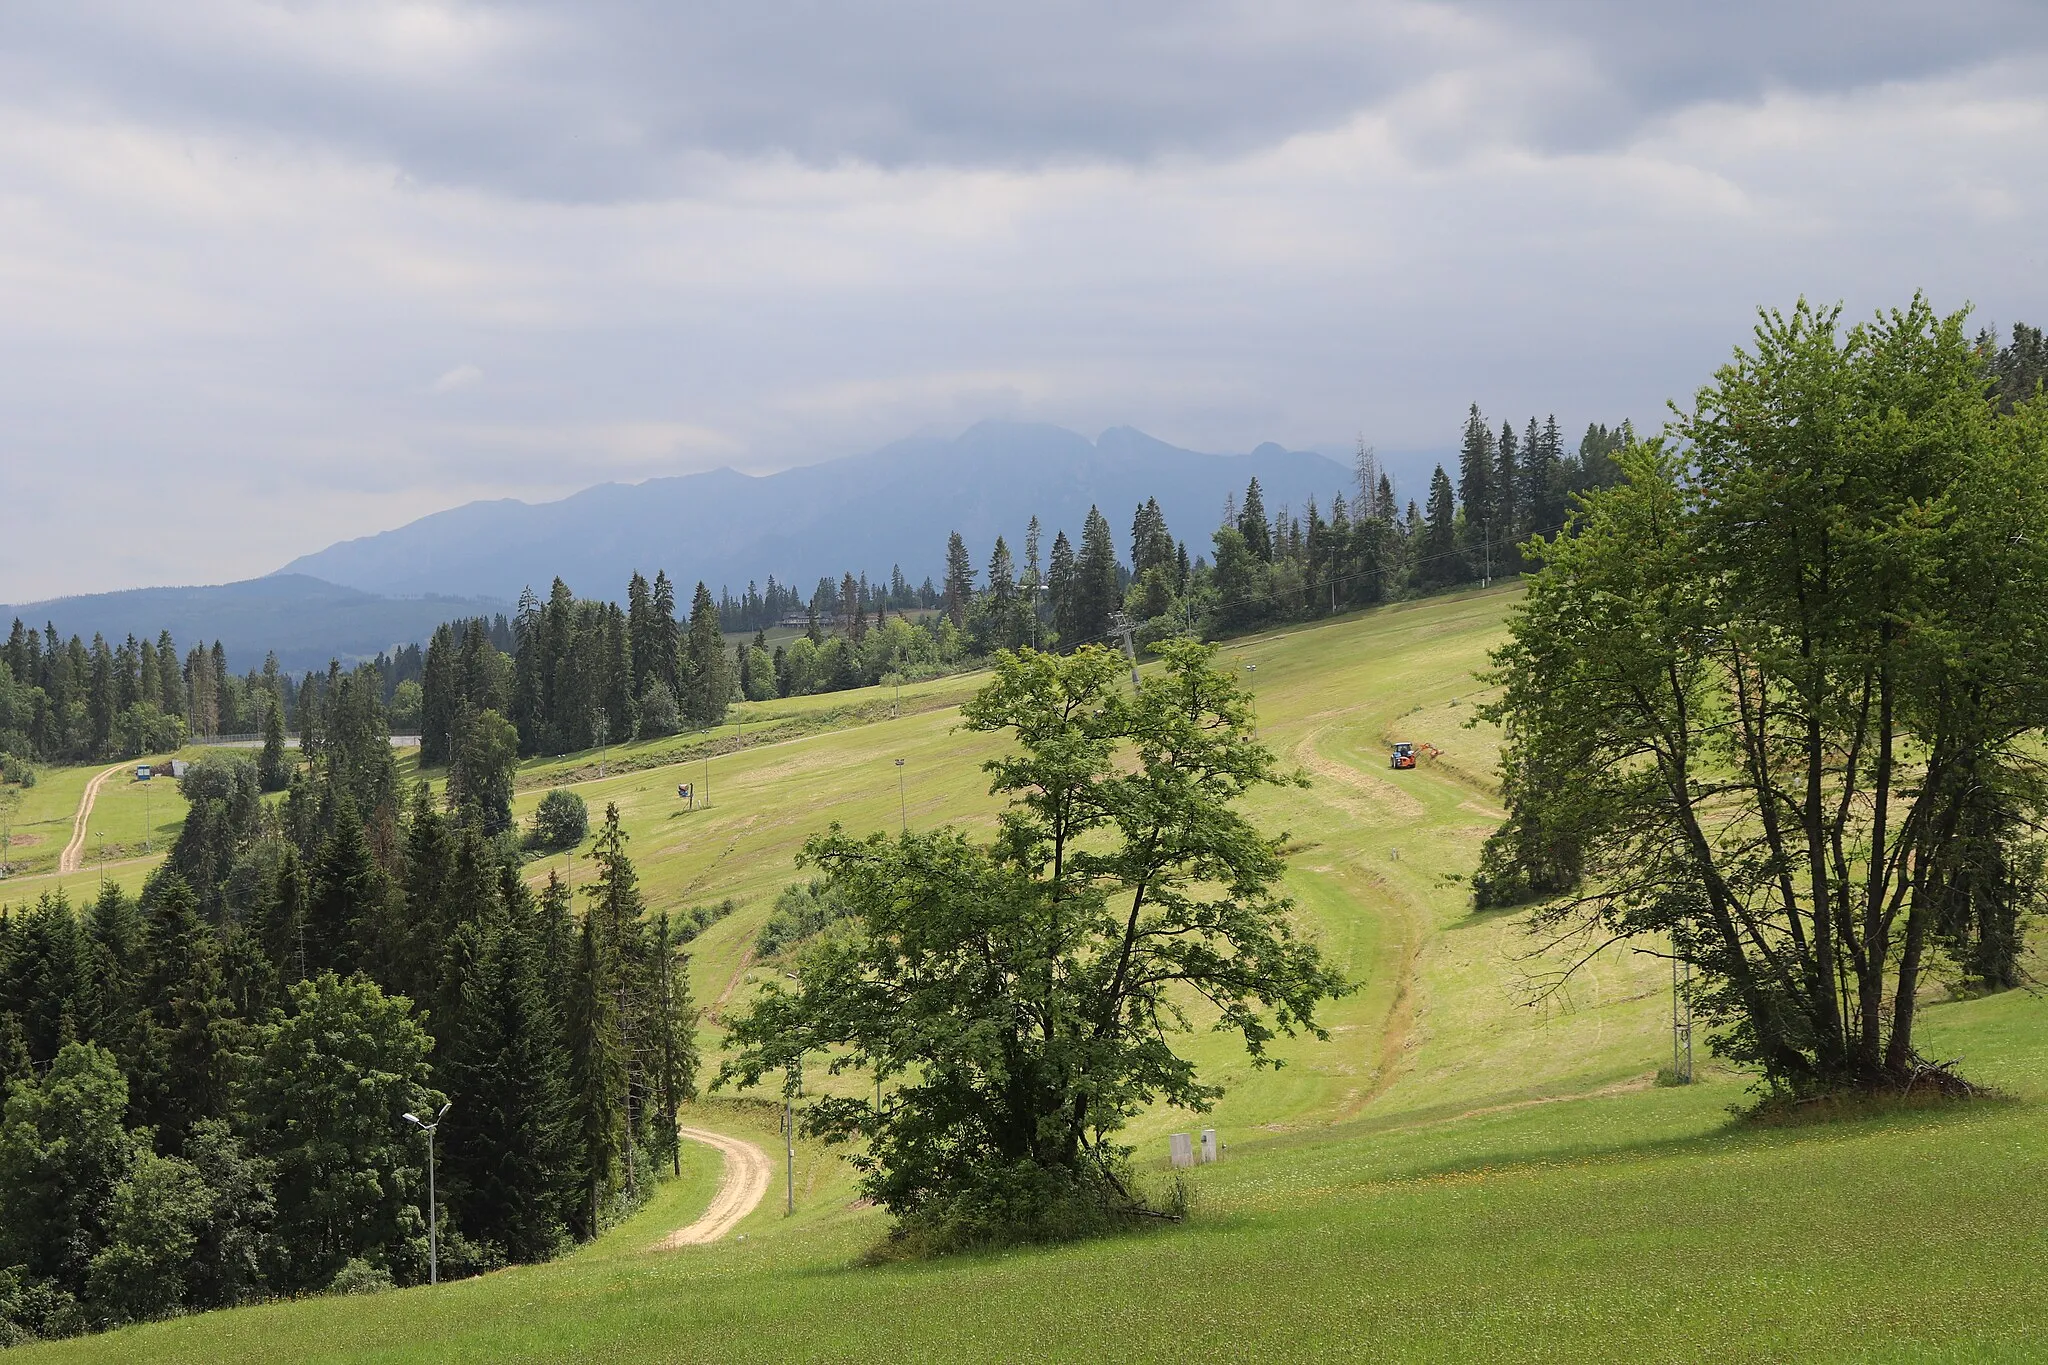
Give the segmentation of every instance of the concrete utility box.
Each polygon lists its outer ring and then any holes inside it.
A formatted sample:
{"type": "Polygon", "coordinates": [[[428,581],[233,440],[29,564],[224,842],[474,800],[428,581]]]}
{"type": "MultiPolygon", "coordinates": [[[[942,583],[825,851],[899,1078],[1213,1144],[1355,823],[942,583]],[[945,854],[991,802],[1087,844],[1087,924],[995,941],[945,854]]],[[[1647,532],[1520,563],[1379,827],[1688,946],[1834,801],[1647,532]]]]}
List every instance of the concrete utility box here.
{"type": "Polygon", "coordinates": [[[1185,1133],[1175,1133],[1170,1135],[1170,1153],[1172,1166],[1176,1169],[1190,1169],[1195,1163],[1190,1135],[1185,1133]]]}
{"type": "Polygon", "coordinates": [[[1217,1134],[1215,1128],[1204,1128],[1200,1135],[1200,1162],[1205,1164],[1215,1162],[1218,1158],[1218,1149],[1217,1134]]]}

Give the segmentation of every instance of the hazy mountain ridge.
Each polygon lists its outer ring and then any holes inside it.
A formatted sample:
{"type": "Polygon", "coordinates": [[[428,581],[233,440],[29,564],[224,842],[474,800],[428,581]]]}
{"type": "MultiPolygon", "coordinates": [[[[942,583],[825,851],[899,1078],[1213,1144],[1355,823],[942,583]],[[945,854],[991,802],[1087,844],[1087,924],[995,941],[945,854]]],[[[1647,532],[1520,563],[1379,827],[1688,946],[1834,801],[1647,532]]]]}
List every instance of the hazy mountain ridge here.
{"type": "Polygon", "coordinates": [[[947,533],[960,530],[979,570],[999,533],[1009,539],[1021,569],[1024,528],[1034,513],[1044,526],[1044,554],[1062,528],[1076,541],[1090,504],[1100,506],[1123,545],[1135,506],[1154,496],[1192,556],[1207,553],[1225,501],[1258,476],[1270,510],[1349,490],[1350,470],[1325,456],[1266,444],[1245,455],[1220,455],[1184,450],[1130,428],[1113,428],[1096,440],[1050,425],[984,422],[954,437],[911,437],[860,455],[756,477],[725,468],[636,484],[601,483],[549,504],[487,499],[436,512],[393,530],[328,546],[266,577],[219,585],[131,589],[0,607],[0,624],[17,616],[36,628],[53,621],[61,637],[103,635],[112,643],[169,629],[181,649],[219,639],[236,671],[258,664],[269,650],[294,673],[426,640],[442,620],[510,610],[522,586],[543,592],[558,574],[580,594],[619,598],[632,571],[667,569],[684,597],[698,579],[738,591],[771,575],[806,592],[819,576],[862,570],[884,579],[898,563],[913,581],[940,574],[947,533]]]}
{"type": "Polygon", "coordinates": [[[508,601],[431,595],[407,599],[372,594],[300,574],[284,573],[222,585],[143,588],[54,599],[0,608],[0,627],[17,617],[38,631],[51,622],[64,640],[75,634],[89,641],[97,633],[116,646],[130,634],[151,640],[168,628],[181,653],[201,642],[221,641],[234,672],[260,665],[266,652],[275,652],[282,666],[293,672],[324,668],[330,659],[352,662],[402,644],[424,641],[440,621],[512,609],[508,601]]]}
{"type": "Polygon", "coordinates": [[[1122,539],[1137,504],[1157,496],[1174,533],[1188,542],[1191,555],[1205,553],[1225,500],[1257,475],[1271,509],[1348,489],[1351,471],[1322,455],[1267,444],[1244,456],[1186,451],[1129,428],[1114,428],[1095,440],[1049,425],[985,421],[952,438],[913,437],[865,454],[756,477],[725,469],[628,485],[603,483],[552,503],[479,502],[437,513],[390,531],[337,544],[294,560],[282,570],[387,595],[441,592],[508,599],[560,576],[581,594],[616,596],[633,570],[665,569],[682,584],[742,587],[770,576],[806,589],[819,577],[854,570],[885,577],[897,563],[914,582],[940,570],[947,532],[960,530],[980,566],[1001,533],[1021,558],[1024,527],[1034,513],[1045,528],[1046,549],[1061,528],[1076,540],[1089,505],[1099,505],[1122,539]]]}

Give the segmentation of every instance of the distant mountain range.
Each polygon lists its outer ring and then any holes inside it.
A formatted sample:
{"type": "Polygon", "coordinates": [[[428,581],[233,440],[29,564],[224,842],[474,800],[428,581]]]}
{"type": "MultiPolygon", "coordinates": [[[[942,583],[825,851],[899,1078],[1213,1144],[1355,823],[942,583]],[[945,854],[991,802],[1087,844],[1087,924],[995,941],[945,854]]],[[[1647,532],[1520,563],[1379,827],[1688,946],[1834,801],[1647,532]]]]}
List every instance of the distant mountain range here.
{"type": "Polygon", "coordinates": [[[953,438],[912,438],[866,454],[756,477],[725,469],[634,484],[604,484],[547,504],[484,500],[428,516],[392,531],[341,543],[295,560],[283,570],[376,593],[412,595],[433,592],[514,599],[527,585],[543,596],[557,575],[581,595],[620,597],[632,571],[668,570],[683,597],[698,580],[739,591],[772,575],[807,592],[819,577],[862,571],[885,580],[896,564],[915,582],[941,571],[948,532],[961,532],[979,569],[1001,533],[1021,562],[1025,525],[1034,513],[1043,525],[1046,552],[1059,529],[1077,541],[1088,507],[1098,504],[1124,545],[1136,506],[1157,496],[1172,532],[1187,541],[1191,555],[1206,553],[1226,499],[1258,476],[1269,509],[1329,498],[1349,486],[1351,471],[1322,455],[1266,444],[1244,455],[1205,454],[1175,447],[1129,428],[1113,428],[1096,440],[1050,425],[986,421],[953,438]]]}
{"type": "Polygon", "coordinates": [[[282,667],[294,673],[325,668],[331,658],[350,663],[406,643],[423,642],[438,623],[460,617],[512,611],[508,601],[434,596],[405,600],[365,592],[299,574],[285,573],[225,585],[136,589],[0,607],[0,633],[15,617],[36,628],[52,622],[63,639],[76,634],[89,642],[96,633],[118,646],[129,634],[152,639],[168,628],[181,653],[201,642],[221,641],[233,672],[261,665],[266,652],[276,652],[282,667]]]}
{"type": "Polygon", "coordinates": [[[1259,478],[1269,511],[1350,491],[1351,470],[1323,455],[1268,443],[1240,456],[1184,450],[1129,428],[1114,428],[1095,440],[1049,425],[986,421],[953,438],[911,438],[866,454],[756,477],[725,469],[628,485],[601,484],[555,502],[479,501],[301,557],[269,577],[218,586],[137,589],[0,608],[0,623],[17,616],[38,627],[53,620],[61,636],[102,634],[112,643],[169,628],[181,649],[218,638],[238,673],[275,650],[283,667],[298,672],[424,640],[442,620],[506,610],[527,585],[543,596],[556,575],[582,595],[621,599],[631,572],[667,569],[684,601],[697,580],[738,591],[771,575],[808,593],[819,577],[859,571],[884,581],[898,564],[913,582],[941,574],[948,532],[961,532],[980,570],[1001,533],[1021,563],[1026,524],[1035,513],[1044,527],[1044,554],[1060,529],[1076,541],[1091,503],[1109,519],[1125,557],[1132,513],[1148,497],[1157,497],[1173,533],[1187,542],[1191,556],[1208,553],[1226,500],[1259,478]]]}

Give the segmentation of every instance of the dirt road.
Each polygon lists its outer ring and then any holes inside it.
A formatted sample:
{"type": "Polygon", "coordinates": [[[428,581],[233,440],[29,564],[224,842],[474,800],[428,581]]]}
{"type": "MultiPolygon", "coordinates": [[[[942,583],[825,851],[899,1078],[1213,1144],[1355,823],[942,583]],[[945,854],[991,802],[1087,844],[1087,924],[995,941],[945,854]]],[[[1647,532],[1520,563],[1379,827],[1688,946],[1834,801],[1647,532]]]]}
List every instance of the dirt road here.
{"type": "Polygon", "coordinates": [[[655,1249],[666,1250],[711,1243],[721,1239],[761,1202],[770,1185],[773,1167],[767,1153],[753,1142],[704,1129],[680,1127],[681,1136],[717,1148],[724,1158],[724,1172],[718,1191],[701,1218],[655,1243],[655,1249]]]}
{"type": "Polygon", "coordinates": [[[102,784],[126,768],[125,764],[112,767],[95,776],[86,787],[74,820],[73,834],[70,841],[60,855],[58,870],[62,874],[79,871],[87,838],[90,817],[102,784]]]}

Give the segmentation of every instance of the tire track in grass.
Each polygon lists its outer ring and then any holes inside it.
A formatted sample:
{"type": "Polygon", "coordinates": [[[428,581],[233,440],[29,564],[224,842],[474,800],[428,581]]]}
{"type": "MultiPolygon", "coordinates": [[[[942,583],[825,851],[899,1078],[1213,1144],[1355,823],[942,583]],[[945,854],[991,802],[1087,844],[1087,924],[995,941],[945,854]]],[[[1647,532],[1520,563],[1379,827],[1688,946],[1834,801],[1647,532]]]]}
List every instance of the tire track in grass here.
{"type": "MultiPolygon", "coordinates": [[[[1380,1044],[1372,1079],[1363,1091],[1353,1091],[1338,1111],[1338,1119],[1353,1117],[1389,1089],[1399,1076],[1414,1033],[1418,960],[1428,921],[1401,891],[1375,872],[1364,871],[1364,878],[1378,890],[1397,918],[1400,940],[1393,973],[1394,991],[1380,1025],[1380,1044]]],[[[1316,743],[1332,729],[1325,725],[1309,732],[1294,746],[1293,757],[1308,773],[1355,792],[1374,813],[1396,820],[1417,821],[1427,813],[1422,802],[1395,784],[1368,774],[1320,752],[1316,743]]],[[[1352,806],[1352,801],[1339,798],[1340,804],[1352,806]]]]}

